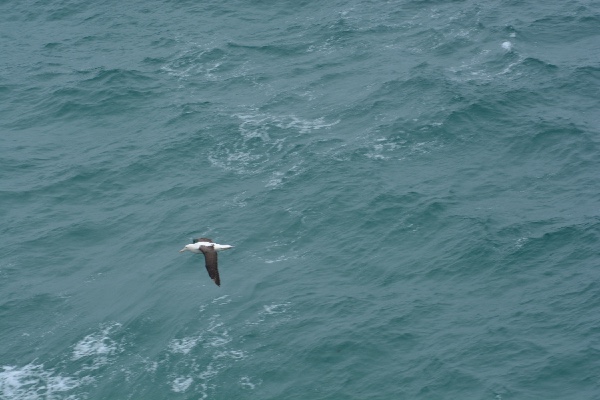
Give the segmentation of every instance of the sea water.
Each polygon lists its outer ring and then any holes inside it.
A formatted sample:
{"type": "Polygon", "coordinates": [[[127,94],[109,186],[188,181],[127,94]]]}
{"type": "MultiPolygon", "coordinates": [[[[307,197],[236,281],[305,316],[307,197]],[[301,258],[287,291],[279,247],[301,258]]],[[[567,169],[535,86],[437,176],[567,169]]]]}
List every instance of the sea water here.
{"type": "Polygon", "coordinates": [[[600,106],[600,2],[583,0],[538,2],[494,1],[206,1],[1,1],[0,5],[0,399],[600,399],[600,106]],[[219,254],[220,288],[209,279],[202,255],[177,252],[195,236],[236,247],[219,254]]]}

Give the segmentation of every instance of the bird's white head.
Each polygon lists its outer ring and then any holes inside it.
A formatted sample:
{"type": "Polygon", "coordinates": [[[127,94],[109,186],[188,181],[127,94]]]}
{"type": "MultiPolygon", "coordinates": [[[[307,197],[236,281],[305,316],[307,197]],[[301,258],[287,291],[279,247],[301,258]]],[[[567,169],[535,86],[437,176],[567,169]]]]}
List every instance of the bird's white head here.
{"type": "Polygon", "coordinates": [[[189,244],[187,245],[182,249],[179,251],[180,253],[185,251],[188,250],[188,251],[192,249],[191,248],[192,244],[189,244]]]}

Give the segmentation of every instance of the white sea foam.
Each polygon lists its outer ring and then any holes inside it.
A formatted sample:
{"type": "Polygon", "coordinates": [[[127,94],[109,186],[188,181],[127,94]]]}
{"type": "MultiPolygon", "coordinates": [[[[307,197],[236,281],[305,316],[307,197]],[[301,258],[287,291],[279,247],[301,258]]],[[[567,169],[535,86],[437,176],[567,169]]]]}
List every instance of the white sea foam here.
{"type": "Polygon", "coordinates": [[[291,319],[291,315],[284,315],[288,314],[291,303],[287,302],[277,303],[267,304],[263,305],[263,310],[259,311],[256,317],[246,321],[246,324],[251,326],[264,324],[267,320],[271,319],[271,324],[278,324],[291,319]]]}
{"type": "Polygon", "coordinates": [[[416,143],[410,147],[410,151],[414,154],[414,153],[425,154],[431,152],[431,150],[435,148],[439,144],[435,141],[429,141],[427,142],[422,142],[416,143]]]}
{"type": "Polygon", "coordinates": [[[279,314],[284,313],[287,311],[290,304],[289,302],[283,302],[285,303],[276,304],[276,303],[268,305],[263,306],[265,314],[279,314]]]}
{"type": "Polygon", "coordinates": [[[222,62],[212,60],[207,62],[202,60],[204,56],[214,49],[210,44],[201,45],[193,42],[187,42],[184,49],[172,60],[161,67],[161,70],[172,76],[180,79],[184,79],[190,76],[203,75],[205,79],[214,80],[215,76],[211,73],[220,66],[222,62]]]}
{"type": "Polygon", "coordinates": [[[144,360],[145,371],[150,373],[154,373],[157,371],[159,363],[155,361],[144,360]]]}
{"type": "Polygon", "coordinates": [[[486,64],[489,57],[492,53],[489,49],[485,49],[474,55],[471,59],[462,62],[460,66],[455,67],[451,67],[448,69],[456,75],[452,78],[462,81],[489,81],[494,78],[494,74],[486,68],[486,64]]]}
{"type": "Polygon", "coordinates": [[[197,336],[186,337],[179,339],[174,339],[170,341],[168,347],[171,352],[174,353],[188,354],[198,343],[198,342],[202,340],[202,334],[197,336]]]}
{"type": "Polygon", "coordinates": [[[227,304],[231,302],[231,299],[229,295],[225,295],[216,298],[212,300],[212,303],[215,304],[222,305],[227,304]]]}
{"type": "Polygon", "coordinates": [[[515,244],[515,247],[519,249],[529,241],[529,238],[525,237],[522,237],[517,240],[515,244]]]}
{"type": "Polygon", "coordinates": [[[242,121],[239,128],[244,137],[248,139],[259,137],[266,141],[271,139],[268,134],[269,128],[278,128],[286,130],[294,130],[304,134],[313,131],[331,127],[339,123],[339,119],[332,122],[326,122],[324,117],[313,119],[304,119],[292,114],[282,116],[259,113],[252,113],[248,114],[235,114],[242,121]]]}
{"type": "Polygon", "coordinates": [[[288,180],[293,177],[305,170],[298,164],[294,165],[285,172],[276,171],[272,173],[271,177],[265,186],[265,187],[274,188],[280,187],[284,183],[284,178],[288,180]]]}
{"type": "Polygon", "coordinates": [[[318,45],[311,45],[307,48],[306,52],[309,53],[314,52],[326,54],[330,54],[334,52],[336,48],[336,40],[331,38],[329,38],[324,41],[320,41],[318,45]]]}
{"type": "Polygon", "coordinates": [[[23,367],[7,366],[3,366],[0,372],[0,398],[5,399],[17,400],[56,399],[70,399],[75,397],[69,396],[65,393],[81,385],[89,382],[92,378],[77,379],[72,377],[64,376],[58,374],[52,369],[48,370],[44,369],[43,365],[29,364],[23,367]]]}
{"type": "Polygon", "coordinates": [[[232,340],[228,335],[226,330],[222,336],[213,337],[212,339],[211,339],[207,341],[207,344],[213,347],[219,347],[223,346],[228,343],[232,340]]]}
{"type": "Polygon", "coordinates": [[[265,263],[272,264],[270,263],[275,263],[285,261],[292,258],[298,258],[296,257],[291,257],[283,255],[280,256],[274,259],[269,260],[265,260],[265,263]]]}
{"type": "MultiPolygon", "coordinates": [[[[212,165],[222,169],[242,174],[251,174],[263,171],[272,155],[284,151],[287,143],[292,137],[327,128],[339,123],[339,120],[328,122],[323,118],[305,119],[292,115],[279,116],[261,113],[233,114],[241,121],[238,128],[241,136],[236,140],[229,140],[216,147],[211,153],[208,158],[212,165]],[[257,146],[261,146],[260,151],[256,151],[257,146]]],[[[279,181],[273,181],[272,184],[276,185],[279,181]]]]}
{"type": "Polygon", "coordinates": [[[193,381],[194,380],[190,377],[179,377],[175,379],[174,379],[171,386],[173,391],[177,393],[181,393],[186,391],[192,383],[193,381]]]}
{"type": "MultiPolygon", "coordinates": [[[[395,159],[404,159],[406,155],[424,154],[428,153],[440,145],[435,141],[421,142],[409,144],[405,141],[398,142],[385,140],[385,138],[375,139],[375,143],[371,145],[371,150],[364,154],[368,158],[378,160],[383,160],[390,159],[393,155],[395,159]]],[[[441,123],[432,123],[420,129],[424,131],[429,129],[433,126],[436,127],[441,125],[441,123]]]]}
{"type": "Polygon", "coordinates": [[[246,206],[247,204],[247,200],[248,196],[246,191],[243,191],[224,201],[224,205],[231,207],[237,207],[241,208],[246,206]]]}
{"type": "Polygon", "coordinates": [[[263,157],[259,155],[253,155],[248,151],[238,151],[227,148],[221,150],[217,150],[209,155],[208,160],[214,166],[228,171],[232,171],[239,174],[243,174],[256,172],[257,168],[256,164],[260,164],[260,161],[263,157]]]}
{"type": "Polygon", "coordinates": [[[208,398],[208,394],[207,392],[208,386],[205,384],[202,383],[199,385],[201,389],[199,393],[197,393],[201,396],[197,399],[200,400],[206,399],[208,398]]]}
{"type": "Polygon", "coordinates": [[[511,72],[512,68],[522,63],[525,58],[524,56],[519,56],[517,60],[509,64],[504,70],[499,73],[499,75],[502,75],[507,74],[511,72]]]}
{"type": "Polygon", "coordinates": [[[93,359],[93,364],[92,369],[98,368],[100,366],[108,363],[110,357],[122,351],[122,347],[121,344],[112,339],[110,336],[116,329],[120,328],[121,324],[116,323],[103,327],[99,332],[88,335],[78,342],[73,349],[72,359],[77,360],[88,357],[93,359]]]}
{"type": "Polygon", "coordinates": [[[510,51],[512,48],[512,43],[510,41],[507,41],[503,42],[501,46],[502,46],[502,48],[508,51],[510,51]]]}
{"type": "Polygon", "coordinates": [[[369,152],[364,155],[367,157],[367,158],[375,160],[383,160],[387,159],[387,157],[381,154],[377,154],[376,152],[369,152]]]}
{"type": "Polygon", "coordinates": [[[252,390],[255,389],[258,384],[260,384],[260,382],[256,383],[253,383],[248,376],[242,376],[239,382],[240,384],[243,388],[252,390]]]}
{"type": "Polygon", "coordinates": [[[204,371],[198,374],[198,377],[203,380],[209,380],[218,374],[218,369],[214,368],[212,363],[208,365],[204,371]]]}
{"type": "Polygon", "coordinates": [[[230,350],[228,351],[220,351],[215,353],[214,357],[215,359],[222,358],[228,358],[236,360],[240,360],[245,358],[247,357],[247,353],[241,350],[230,350]]]}
{"type": "Polygon", "coordinates": [[[222,326],[223,326],[223,322],[219,321],[217,321],[217,318],[220,316],[217,314],[210,318],[209,325],[206,331],[214,333],[216,330],[222,326]]]}
{"type": "MultiPolygon", "coordinates": [[[[220,314],[215,314],[210,318],[208,327],[206,329],[203,333],[195,337],[190,337],[182,339],[178,339],[171,342],[170,348],[174,351],[187,354],[202,338],[205,348],[217,347],[221,347],[232,341],[232,340],[227,329],[223,329],[223,322],[219,320],[220,314]]],[[[229,296],[224,296],[216,300],[224,300],[229,296]]]]}

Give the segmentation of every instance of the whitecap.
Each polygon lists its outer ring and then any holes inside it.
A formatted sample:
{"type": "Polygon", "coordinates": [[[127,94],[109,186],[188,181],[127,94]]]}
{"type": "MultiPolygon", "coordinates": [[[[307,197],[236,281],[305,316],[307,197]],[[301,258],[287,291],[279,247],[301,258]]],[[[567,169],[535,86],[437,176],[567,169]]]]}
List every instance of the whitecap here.
{"type": "Polygon", "coordinates": [[[192,383],[193,381],[194,380],[190,377],[179,377],[175,379],[174,380],[171,386],[173,391],[177,393],[181,393],[186,391],[192,383]]]}
{"type": "Polygon", "coordinates": [[[208,380],[218,374],[218,370],[213,367],[212,364],[209,364],[206,369],[206,370],[198,374],[198,377],[203,380],[208,380]]]}
{"type": "Polygon", "coordinates": [[[144,360],[144,368],[146,372],[152,373],[156,373],[159,364],[155,361],[144,360]]]}
{"type": "Polygon", "coordinates": [[[283,255],[281,255],[275,259],[267,260],[265,260],[265,263],[272,264],[270,263],[275,263],[288,260],[288,259],[293,258],[297,258],[295,257],[291,257],[283,255]]]}
{"type": "Polygon", "coordinates": [[[216,304],[222,305],[227,304],[231,302],[231,299],[229,295],[223,295],[225,296],[221,296],[214,299],[212,301],[213,304],[218,303],[216,304]]]}
{"type": "Polygon", "coordinates": [[[289,302],[284,302],[286,303],[266,305],[263,306],[265,314],[270,314],[268,315],[275,314],[279,314],[284,313],[287,311],[288,307],[290,304],[289,302]]]}
{"type": "Polygon", "coordinates": [[[171,340],[168,347],[171,352],[174,353],[188,354],[198,343],[202,339],[202,335],[197,336],[181,338],[182,339],[175,339],[171,340]]]}
{"type": "Polygon", "coordinates": [[[529,241],[529,238],[525,237],[522,237],[517,240],[515,244],[515,247],[519,249],[529,241]]]}
{"type": "Polygon", "coordinates": [[[20,368],[13,366],[3,366],[0,372],[0,398],[11,399],[63,399],[67,398],[64,393],[90,381],[92,378],[77,379],[72,377],[64,376],[58,374],[53,370],[45,370],[43,365],[29,364],[20,368]]]}
{"type": "Polygon", "coordinates": [[[255,384],[256,383],[252,383],[252,382],[248,376],[242,376],[240,379],[240,384],[243,388],[252,390],[256,388],[257,384],[260,384],[260,382],[255,384]]]}
{"type": "Polygon", "coordinates": [[[243,136],[247,139],[259,137],[265,141],[269,141],[271,139],[267,132],[270,127],[276,127],[282,129],[290,129],[295,130],[303,134],[313,131],[331,127],[339,123],[339,119],[332,122],[326,122],[324,117],[313,119],[304,119],[292,114],[280,116],[260,113],[254,114],[235,114],[241,121],[239,128],[243,136]]]}
{"type": "Polygon", "coordinates": [[[377,160],[383,160],[387,159],[387,157],[383,155],[371,152],[367,153],[366,152],[365,156],[370,159],[377,160]]]}
{"type": "Polygon", "coordinates": [[[284,179],[288,180],[296,176],[304,171],[300,164],[294,165],[285,172],[276,171],[272,173],[271,177],[265,186],[265,187],[276,188],[280,187],[284,183],[284,179]]]}
{"type": "Polygon", "coordinates": [[[91,334],[86,336],[76,344],[73,349],[72,359],[77,360],[88,357],[93,359],[93,366],[90,368],[94,369],[109,362],[109,357],[114,355],[122,351],[122,346],[110,337],[114,330],[119,328],[122,324],[116,323],[105,327],[99,332],[91,334]]]}
{"type": "Polygon", "coordinates": [[[231,350],[227,351],[224,351],[216,352],[214,356],[215,359],[224,358],[230,358],[236,360],[240,360],[246,358],[247,356],[246,352],[245,352],[241,350],[231,350]]]}
{"type": "Polygon", "coordinates": [[[271,178],[264,187],[277,187],[281,185],[283,181],[283,179],[284,173],[275,171],[277,172],[273,173],[271,178]]]}
{"type": "Polygon", "coordinates": [[[207,342],[208,345],[214,347],[219,347],[223,346],[228,343],[232,340],[228,335],[226,330],[222,336],[217,336],[211,339],[207,342]]]}

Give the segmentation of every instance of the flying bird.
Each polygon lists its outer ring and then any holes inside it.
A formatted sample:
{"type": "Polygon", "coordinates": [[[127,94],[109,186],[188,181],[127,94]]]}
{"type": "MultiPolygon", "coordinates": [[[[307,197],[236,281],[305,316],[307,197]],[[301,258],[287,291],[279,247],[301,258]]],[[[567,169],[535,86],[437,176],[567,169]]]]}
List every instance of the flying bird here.
{"type": "Polygon", "coordinates": [[[230,245],[222,245],[215,243],[210,238],[195,238],[191,244],[188,244],[182,249],[179,252],[189,251],[196,254],[203,253],[205,258],[205,265],[209,275],[216,285],[220,287],[220,280],[217,261],[217,253],[218,251],[230,249],[234,247],[230,245]]]}

